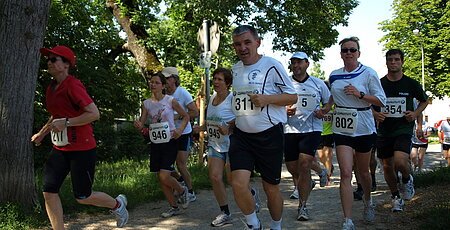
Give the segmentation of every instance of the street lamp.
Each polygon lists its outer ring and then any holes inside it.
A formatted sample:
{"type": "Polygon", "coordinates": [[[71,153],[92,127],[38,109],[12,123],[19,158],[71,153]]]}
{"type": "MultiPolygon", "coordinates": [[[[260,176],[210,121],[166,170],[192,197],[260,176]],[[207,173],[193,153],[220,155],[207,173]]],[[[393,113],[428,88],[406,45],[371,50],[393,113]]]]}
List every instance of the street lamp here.
{"type": "MultiPolygon", "coordinates": [[[[424,51],[423,42],[421,39],[420,43],[421,49],[421,57],[422,73],[422,87],[424,91],[425,89],[425,79],[424,74],[425,76],[424,69],[424,51]]],[[[420,36],[420,31],[418,29],[414,29],[413,32],[416,36],[420,36]]]]}

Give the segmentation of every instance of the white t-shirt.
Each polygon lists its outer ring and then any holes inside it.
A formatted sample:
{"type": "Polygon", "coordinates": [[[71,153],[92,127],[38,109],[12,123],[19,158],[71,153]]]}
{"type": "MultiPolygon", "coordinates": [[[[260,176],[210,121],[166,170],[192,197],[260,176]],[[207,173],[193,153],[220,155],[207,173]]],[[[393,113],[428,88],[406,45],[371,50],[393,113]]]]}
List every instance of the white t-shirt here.
{"type": "Polygon", "coordinates": [[[450,125],[448,121],[447,120],[443,120],[438,128],[438,130],[441,132],[443,132],[443,143],[446,144],[450,144],[450,125]]]}
{"type": "Polygon", "coordinates": [[[314,111],[320,109],[321,105],[328,103],[331,94],[327,87],[323,81],[315,77],[308,75],[306,79],[302,83],[293,78],[293,84],[298,96],[298,100],[295,106],[296,107],[296,111],[295,115],[288,116],[288,122],[284,125],[285,133],[307,133],[315,131],[319,131],[322,132],[323,128],[323,124],[322,119],[318,118],[314,115],[314,111]]]}
{"type": "Polygon", "coordinates": [[[149,122],[149,130],[150,140],[154,143],[164,143],[170,141],[172,135],[175,128],[174,119],[174,111],[172,106],[173,96],[165,95],[162,99],[158,101],[152,98],[144,100],[143,104],[148,113],[147,119],[149,122]]]}
{"type": "MultiPolygon", "coordinates": [[[[187,113],[188,111],[188,110],[187,106],[194,101],[192,97],[188,91],[182,87],[178,86],[175,91],[171,96],[174,97],[181,106],[187,113]]],[[[188,134],[192,132],[192,127],[190,122],[188,122],[185,128],[182,133],[183,134],[188,134]]],[[[180,127],[182,123],[182,121],[180,120],[176,120],[175,122],[175,126],[178,127],[180,127]]]]}
{"type": "Polygon", "coordinates": [[[229,93],[225,100],[216,106],[215,107],[212,103],[217,94],[218,93],[214,93],[210,99],[207,109],[206,120],[208,136],[208,146],[214,148],[217,152],[228,152],[229,146],[230,144],[229,135],[224,135],[220,134],[217,127],[225,125],[226,123],[235,119],[235,116],[231,109],[232,98],[232,93],[229,93]]]}
{"type": "Polygon", "coordinates": [[[247,94],[251,93],[255,94],[274,95],[286,93],[287,94],[296,94],[295,90],[290,79],[283,66],[279,61],[269,57],[263,56],[257,63],[250,65],[244,65],[241,60],[232,67],[233,77],[233,111],[236,116],[236,127],[245,132],[250,133],[257,133],[268,129],[280,123],[286,123],[287,117],[285,106],[281,106],[270,104],[264,107],[256,107],[251,103],[247,94]]]}
{"type": "Polygon", "coordinates": [[[380,82],[380,80],[377,74],[372,68],[359,64],[357,68],[351,72],[348,72],[343,68],[332,71],[330,75],[331,93],[333,97],[336,108],[333,115],[333,132],[339,134],[350,136],[356,136],[369,135],[376,132],[374,118],[371,109],[363,110],[356,110],[370,107],[371,104],[352,95],[346,95],[344,92],[344,87],[350,84],[354,86],[359,90],[363,92],[367,95],[371,95],[377,97],[384,106],[386,102],[386,96],[380,82]],[[348,129],[344,131],[338,127],[346,126],[348,129]]]}
{"type": "MultiPolygon", "coordinates": [[[[417,144],[418,145],[422,144],[426,144],[428,143],[428,139],[429,138],[425,137],[419,139],[416,135],[414,131],[414,134],[411,139],[413,144],[417,144]]],[[[426,135],[426,133],[431,131],[431,128],[426,121],[423,121],[422,124],[422,130],[424,135],[426,135]]],[[[414,130],[418,129],[417,128],[417,120],[415,121],[414,130]]]]}

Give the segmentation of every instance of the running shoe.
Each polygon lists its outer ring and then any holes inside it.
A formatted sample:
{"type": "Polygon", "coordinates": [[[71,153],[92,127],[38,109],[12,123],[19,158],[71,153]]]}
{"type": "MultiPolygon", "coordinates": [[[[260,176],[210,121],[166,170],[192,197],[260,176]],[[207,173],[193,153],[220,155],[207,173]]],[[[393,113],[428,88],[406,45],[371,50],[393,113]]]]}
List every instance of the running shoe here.
{"type": "Polygon", "coordinates": [[[290,196],[290,199],[299,199],[299,195],[298,190],[296,187],[290,196]]]}
{"type": "Polygon", "coordinates": [[[170,209],[165,212],[161,213],[161,217],[163,218],[167,218],[180,214],[180,210],[177,206],[176,208],[172,207],[170,209]]]}
{"type": "Polygon", "coordinates": [[[343,225],[342,226],[342,230],[355,230],[355,227],[351,219],[346,218],[344,221],[343,225]]]}
{"type": "Polygon", "coordinates": [[[328,181],[327,173],[328,173],[326,169],[323,169],[320,175],[319,176],[320,180],[319,183],[320,187],[325,187],[327,185],[328,181]]]}
{"type": "Polygon", "coordinates": [[[231,223],[231,215],[229,215],[225,213],[221,213],[211,222],[211,226],[216,227],[218,227],[231,223]]]}
{"type": "Polygon", "coordinates": [[[309,216],[308,211],[306,207],[307,206],[302,206],[298,208],[298,212],[297,219],[299,221],[305,221],[309,220],[309,216]]]}
{"type": "Polygon", "coordinates": [[[315,181],[311,179],[311,190],[313,190],[316,185],[316,182],[315,181]]]}
{"type": "Polygon", "coordinates": [[[355,200],[362,200],[363,196],[364,193],[362,189],[361,190],[357,189],[357,190],[353,192],[354,201],[355,200]]]}
{"type": "Polygon", "coordinates": [[[392,199],[391,203],[392,207],[392,212],[401,212],[403,211],[404,201],[402,198],[396,196],[396,197],[392,199]]]}
{"type": "Polygon", "coordinates": [[[181,193],[178,199],[179,203],[181,204],[184,209],[186,209],[188,206],[190,201],[188,196],[189,196],[188,188],[187,187],[183,187],[184,190],[182,194],[181,193]]]}
{"type": "Polygon", "coordinates": [[[244,230],[260,230],[264,229],[262,228],[262,224],[261,223],[258,219],[259,225],[258,227],[246,224],[246,228],[245,226],[244,230]]]}
{"type": "Polygon", "coordinates": [[[188,196],[189,202],[193,202],[196,201],[196,197],[195,192],[191,192],[193,193],[188,193],[188,196]]]}
{"type": "Polygon", "coordinates": [[[126,208],[127,204],[127,199],[125,195],[121,194],[116,197],[117,202],[120,204],[118,208],[114,210],[111,210],[111,214],[112,213],[115,215],[117,223],[116,221],[116,223],[117,227],[121,228],[122,227],[127,223],[129,216],[128,212],[126,208]]]}
{"type": "Polygon", "coordinates": [[[370,201],[364,201],[364,220],[368,222],[374,222],[375,218],[375,211],[374,206],[372,202],[372,199],[368,200],[370,201]]]}
{"type": "Polygon", "coordinates": [[[251,191],[255,204],[255,212],[258,213],[260,212],[261,201],[260,200],[259,195],[256,189],[252,188],[251,187],[251,191]]]}
{"type": "Polygon", "coordinates": [[[410,177],[409,181],[405,184],[401,183],[402,185],[402,198],[405,200],[410,200],[414,197],[415,193],[414,185],[413,181],[413,177],[411,174],[410,177]]]}

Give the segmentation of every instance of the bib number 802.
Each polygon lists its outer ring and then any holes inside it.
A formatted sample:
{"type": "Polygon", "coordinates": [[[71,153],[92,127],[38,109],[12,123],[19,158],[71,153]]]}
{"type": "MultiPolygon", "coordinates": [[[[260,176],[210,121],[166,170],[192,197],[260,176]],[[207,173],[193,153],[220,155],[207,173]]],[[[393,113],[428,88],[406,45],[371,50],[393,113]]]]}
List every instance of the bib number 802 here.
{"type": "Polygon", "coordinates": [[[353,123],[353,119],[351,118],[344,118],[336,117],[335,123],[335,127],[339,128],[348,129],[352,129],[354,128],[353,123]]]}

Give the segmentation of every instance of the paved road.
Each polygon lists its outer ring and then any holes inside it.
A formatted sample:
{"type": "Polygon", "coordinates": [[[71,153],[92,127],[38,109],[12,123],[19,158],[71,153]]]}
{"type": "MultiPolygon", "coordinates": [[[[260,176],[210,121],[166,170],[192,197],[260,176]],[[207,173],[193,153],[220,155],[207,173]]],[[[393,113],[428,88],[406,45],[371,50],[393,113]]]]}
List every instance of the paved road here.
{"type": "MultiPolygon", "coordinates": [[[[289,196],[292,190],[292,179],[289,173],[284,169],[280,186],[284,198],[283,229],[340,229],[342,222],[342,213],[339,195],[339,168],[336,162],[333,162],[336,170],[333,176],[331,186],[321,188],[317,185],[311,194],[308,204],[308,208],[312,219],[305,222],[296,221],[298,201],[289,199],[289,196]]],[[[167,203],[163,201],[143,204],[131,210],[130,211],[130,219],[125,229],[161,229],[165,230],[178,229],[196,230],[213,229],[209,224],[212,220],[219,212],[216,202],[211,191],[207,190],[197,191],[197,196],[198,200],[190,205],[182,214],[168,219],[163,219],[159,217],[160,213],[167,209],[167,203]]],[[[389,199],[389,193],[382,174],[377,170],[376,177],[379,189],[371,194],[376,205],[377,215],[375,224],[367,225],[362,221],[363,204],[360,200],[353,203],[353,219],[356,226],[361,229],[390,229],[392,228],[388,212],[382,210],[391,209],[383,204],[389,199]]],[[[84,217],[68,222],[67,229],[115,229],[115,223],[110,215],[99,215],[94,217],[84,217]]],[[[425,161],[425,170],[429,170],[440,165],[445,165],[445,163],[441,158],[440,145],[430,145],[425,161]]],[[[243,229],[245,225],[243,224],[244,217],[238,210],[233,200],[231,188],[227,188],[228,192],[233,219],[233,223],[216,229],[243,229]]],[[[264,201],[259,216],[264,226],[269,228],[270,219],[267,207],[264,201]]],[[[260,190],[261,200],[265,201],[265,197],[261,185],[259,178],[253,178],[252,185],[260,190]]],[[[314,174],[313,178],[318,182],[318,176],[314,174]]]]}

